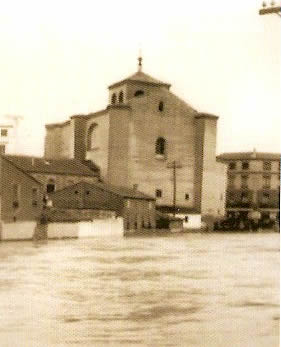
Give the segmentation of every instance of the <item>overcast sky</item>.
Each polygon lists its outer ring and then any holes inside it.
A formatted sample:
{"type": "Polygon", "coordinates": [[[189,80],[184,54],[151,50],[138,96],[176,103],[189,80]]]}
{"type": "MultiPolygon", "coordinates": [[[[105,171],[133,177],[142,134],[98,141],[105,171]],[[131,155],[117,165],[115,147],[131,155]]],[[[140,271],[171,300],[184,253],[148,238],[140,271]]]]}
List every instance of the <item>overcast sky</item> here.
{"type": "Polygon", "coordinates": [[[258,16],[261,0],[211,1],[140,1],[72,1],[68,0],[44,1],[9,1],[1,2],[0,21],[0,45],[1,49],[0,80],[0,115],[12,114],[24,116],[20,130],[21,153],[43,155],[44,131],[45,123],[60,122],[68,119],[71,115],[97,111],[107,106],[107,86],[135,72],[137,68],[137,58],[140,45],[143,53],[143,71],[157,78],[172,84],[171,90],[199,111],[212,113],[219,116],[217,146],[217,152],[251,150],[280,152],[280,117],[281,111],[280,94],[281,18],[276,15],[258,16]]]}

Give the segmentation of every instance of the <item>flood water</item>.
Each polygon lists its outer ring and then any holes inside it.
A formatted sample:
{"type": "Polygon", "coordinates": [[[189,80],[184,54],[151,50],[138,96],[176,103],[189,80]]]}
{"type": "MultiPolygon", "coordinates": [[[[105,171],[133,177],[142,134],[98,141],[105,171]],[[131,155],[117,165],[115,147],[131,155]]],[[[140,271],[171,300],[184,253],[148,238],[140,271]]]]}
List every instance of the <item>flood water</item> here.
{"type": "Polygon", "coordinates": [[[50,241],[46,243],[18,242],[0,242],[0,347],[97,346],[140,346],[243,347],[279,347],[279,233],[242,234],[198,234],[171,235],[164,237],[134,237],[119,239],[91,239],[50,241]]]}

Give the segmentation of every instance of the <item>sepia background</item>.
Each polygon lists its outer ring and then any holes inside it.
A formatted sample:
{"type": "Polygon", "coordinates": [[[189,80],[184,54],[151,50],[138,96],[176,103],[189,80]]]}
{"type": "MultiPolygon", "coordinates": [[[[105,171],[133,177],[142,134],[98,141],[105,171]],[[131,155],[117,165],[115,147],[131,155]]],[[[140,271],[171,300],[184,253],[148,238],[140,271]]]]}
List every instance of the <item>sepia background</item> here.
{"type": "Polygon", "coordinates": [[[86,1],[16,1],[1,1],[0,22],[0,45],[1,49],[0,80],[1,101],[0,106],[0,115],[19,115],[24,118],[20,121],[18,151],[27,154],[43,155],[44,123],[64,121],[72,115],[97,111],[107,106],[107,85],[135,72],[140,47],[143,55],[143,70],[161,80],[172,82],[172,91],[200,111],[206,111],[221,116],[218,125],[218,153],[228,151],[251,151],[254,147],[259,151],[279,152],[280,148],[280,47],[281,43],[280,18],[276,15],[259,16],[258,12],[262,2],[257,0],[215,1],[175,1],[167,3],[160,1],[108,1],[100,2],[86,1]]]}

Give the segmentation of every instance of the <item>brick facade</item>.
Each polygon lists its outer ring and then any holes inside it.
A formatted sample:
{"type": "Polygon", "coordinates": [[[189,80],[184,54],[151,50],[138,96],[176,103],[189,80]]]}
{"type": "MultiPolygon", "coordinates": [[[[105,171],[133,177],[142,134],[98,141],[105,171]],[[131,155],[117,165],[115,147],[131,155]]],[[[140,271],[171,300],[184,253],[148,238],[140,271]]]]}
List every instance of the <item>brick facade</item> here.
{"type": "Polygon", "coordinates": [[[172,206],[174,198],[174,184],[176,179],[176,206],[197,212],[212,213],[216,214],[219,209],[223,215],[224,203],[224,185],[217,184],[218,174],[223,182],[225,173],[222,164],[216,163],[216,136],[217,116],[199,113],[169,90],[171,85],[156,80],[142,72],[138,72],[133,76],[122,81],[109,86],[109,105],[105,110],[95,113],[79,117],[79,123],[72,121],[79,116],[72,117],[70,121],[62,124],[46,126],[45,156],[50,158],[63,156],[71,158],[71,155],[80,160],[86,159],[91,160],[100,168],[102,179],[108,183],[121,186],[134,187],[151,196],[155,196],[156,190],[161,191],[161,195],[157,199],[157,206],[172,206]],[[63,140],[64,127],[72,127],[71,132],[74,136],[74,151],[64,149],[71,145],[69,139],[62,145],[55,147],[47,143],[57,136],[63,140]],[[157,153],[156,141],[161,138],[165,142],[163,153],[157,153]],[[88,132],[93,129],[93,145],[89,146],[88,132]],[[170,164],[177,163],[175,176],[170,164]],[[118,101],[122,92],[122,102],[118,101]],[[113,104],[113,93],[116,97],[113,104]]]}

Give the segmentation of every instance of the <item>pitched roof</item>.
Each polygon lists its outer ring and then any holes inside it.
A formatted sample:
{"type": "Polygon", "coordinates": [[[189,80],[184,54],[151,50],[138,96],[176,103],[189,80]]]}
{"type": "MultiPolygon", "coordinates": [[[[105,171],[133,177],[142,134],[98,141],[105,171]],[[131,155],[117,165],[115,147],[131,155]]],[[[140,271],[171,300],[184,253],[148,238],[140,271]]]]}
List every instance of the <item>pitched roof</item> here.
{"type": "Polygon", "coordinates": [[[161,85],[169,87],[172,86],[169,84],[156,79],[145,73],[141,71],[139,71],[134,74],[124,79],[109,86],[109,88],[111,88],[121,84],[122,83],[126,81],[130,81],[139,82],[143,83],[156,85],[161,86],[161,85]]]}
{"type": "Polygon", "coordinates": [[[29,173],[37,173],[60,174],[65,174],[81,176],[97,176],[97,171],[94,171],[79,161],[74,159],[48,159],[41,157],[36,157],[16,155],[3,155],[3,157],[9,161],[22,170],[29,173]]]}
{"type": "Polygon", "coordinates": [[[217,159],[224,160],[280,160],[280,153],[276,153],[258,152],[230,152],[228,153],[223,153],[217,156],[217,159]]]}
{"type": "Polygon", "coordinates": [[[86,189],[93,187],[104,191],[109,192],[122,197],[125,198],[137,199],[148,200],[155,200],[155,198],[145,194],[139,191],[125,187],[115,186],[108,184],[98,182],[92,183],[85,182],[83,181],[70,186],[66,187],[51,194],[56,194],[56,192],[60,192],[64,190],[73,189],[74,186],[79,187],[86,189]]]}

